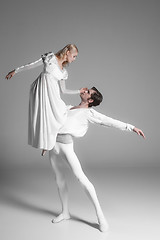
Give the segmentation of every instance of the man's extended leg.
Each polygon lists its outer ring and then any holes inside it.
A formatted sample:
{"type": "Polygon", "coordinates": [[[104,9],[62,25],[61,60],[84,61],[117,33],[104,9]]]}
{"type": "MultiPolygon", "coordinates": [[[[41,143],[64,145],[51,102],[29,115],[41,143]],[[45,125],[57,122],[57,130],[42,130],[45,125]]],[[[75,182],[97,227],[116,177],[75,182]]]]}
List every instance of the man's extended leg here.
{"type": "Polygon", "coordinates": [[[74,151],[73,147],[73,143],[67,144],[63,144],[59,143],[60,150],[62,151],[62,152],[73,172],[76,177],[82,185],[90,198],[95,208],[97,216],[101,231],[107,231],[108,229],[108,225],[103,213],[97,197],[94,186],[92,184],[88,179],[84,173],[82,169],[79,161],[74,151]]]}
{"type": "Polygon", "coordinates": [[[61,158],[60,154],[60,150],[58,146],[58,144],[57,143],[55,147],[53,150],[49,151],[49,158],[52,166],[55,173],[55,177],[58,188],[58,190],[60,198],[62,205],[62,210],[61,214],[52,220],[53,223],[57,223],[63,220],[69,219],[70,217],[68,206],[68,194],[67,185],[63,174],[60,169],[60,163],[62,159],[61,158]]]}

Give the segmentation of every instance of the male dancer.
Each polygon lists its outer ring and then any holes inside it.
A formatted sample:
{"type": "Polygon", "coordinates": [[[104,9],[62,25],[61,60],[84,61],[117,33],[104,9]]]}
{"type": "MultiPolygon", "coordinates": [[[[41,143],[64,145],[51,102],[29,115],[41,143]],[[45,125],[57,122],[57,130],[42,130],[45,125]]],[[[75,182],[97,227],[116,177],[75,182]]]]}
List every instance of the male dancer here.
{"type": "Polygon", "coordinates": [[[49,152],[49,157],[53,168],[55,172],[55,176],[58,187],[59,194],[62,205],[62,213],[54,219],[52,221],[53,223],[57,223],[63,220],[66,220],[70,218],[70,215],[68,207],[68,195],[67,186],[63,175],[60,169],[59,162],[60,164],[61,159],[65,159],[69,165],[74,174],[84,188],[91,200],[95,208],[97,217],[98,218],[99,228],[100,231],[104,232],[108,230],[108,225],[103,213],[95,191],[95,189],[91,182],[87,178],[82,169],[79,161],[74,151],[73,144],[73,137],[82,137],[87,131],[89,122],[95,123],[106,126],[114,127],[123,130],[133,131],[144,138],[145,137],[142,131],[134,126],[108,117],[92,109],[92,106],[96,106],[100,104],[103,98],[100,92],[94,87],[88,90],[87,88],[80,95],[81,99],[81,103],[77,106],[73,107],[72,106],[68,107],[68,116],[66,121],[64,125],[60,130],[57,139],[55,147],[49,152]]]}

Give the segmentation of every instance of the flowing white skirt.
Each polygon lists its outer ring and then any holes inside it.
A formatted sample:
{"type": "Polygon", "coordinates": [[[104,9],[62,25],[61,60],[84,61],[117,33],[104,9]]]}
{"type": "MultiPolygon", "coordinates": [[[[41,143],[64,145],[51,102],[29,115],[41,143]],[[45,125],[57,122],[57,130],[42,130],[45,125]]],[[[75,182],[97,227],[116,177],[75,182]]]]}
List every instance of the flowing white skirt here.
{"type": "Polygon", "coordinates": [[[54,147],[59,129],[60,129],[66,120],[67,112],[66,106],[62,99],[60,98],[59,87],[57,80],[50,74],[42,72],[36,80],[32,83],[30,91],[29,104],[29,110],[28,133],[28,144],[36,148],[50,150],[54,147]]]}

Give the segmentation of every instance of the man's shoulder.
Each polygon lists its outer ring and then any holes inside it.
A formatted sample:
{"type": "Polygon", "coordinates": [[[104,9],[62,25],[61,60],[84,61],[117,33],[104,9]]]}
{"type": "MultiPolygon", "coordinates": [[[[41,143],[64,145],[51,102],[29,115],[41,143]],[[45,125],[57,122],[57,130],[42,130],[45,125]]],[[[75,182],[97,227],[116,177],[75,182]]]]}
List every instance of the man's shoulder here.
{"type": "Polygon", "coordinates": [[[88,111],[92,114],[100,114],[100,112],[99,112],[93,108],[92,107],[88,109],[91,111],[88,111]]]}
{"type": "Polygon", "coordinates": [[[91,108],[90,111],[90,116],[96,118],[97,119],[101,119],[107,116],[105,115],[107,114],[102,113],[98,111],[93,108],[91,108]]]}
{"type": "Polygon", "coordinates": [[[74,105],[66,105],[67,110],[70,110],[73,106],[74,105]]]}

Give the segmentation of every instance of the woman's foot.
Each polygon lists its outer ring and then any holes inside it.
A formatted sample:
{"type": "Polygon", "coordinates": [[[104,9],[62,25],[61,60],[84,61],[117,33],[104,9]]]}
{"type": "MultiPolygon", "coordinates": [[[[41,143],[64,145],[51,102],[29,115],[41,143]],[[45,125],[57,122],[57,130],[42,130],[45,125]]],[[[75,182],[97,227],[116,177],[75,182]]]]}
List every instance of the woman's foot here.
{"type": "Polygon", "coordinates": [[[58,223],[64,220],[67,220],[71,218],[69,213],[67,214],[61,213],[61,214],[56,217],[57,218],[52,219],[52,223],[58,223]]]}
{"type": "Polygon", "coordinates": [[[43,149],[41,155],[44,156],[47,150],[43,149]]]}

